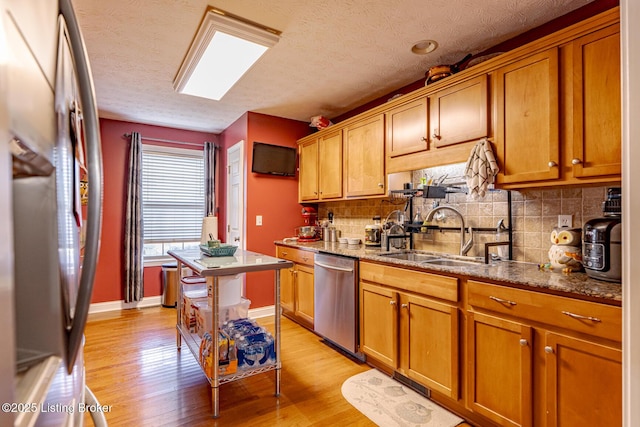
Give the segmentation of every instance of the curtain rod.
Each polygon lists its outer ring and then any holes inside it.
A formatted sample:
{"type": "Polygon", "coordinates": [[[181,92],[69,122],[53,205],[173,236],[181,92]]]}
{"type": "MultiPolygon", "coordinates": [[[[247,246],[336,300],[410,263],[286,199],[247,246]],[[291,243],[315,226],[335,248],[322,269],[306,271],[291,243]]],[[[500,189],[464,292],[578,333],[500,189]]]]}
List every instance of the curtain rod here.
{"type": "MultiPolygon", "coordinates": [[[[149,141],[168,143],[170,143],[182,145],[188,145],[192,146],[203,147],[204,143],[199,144],[199,143],[186,142],[182,141],[164,139],[147,137],[141,136],[141,139],[149,141]]],[[[122,136],[125,138],[129,138],[131,137],[131,133],[126,133],[122,136]]],[[[214,147],[218,150],[219,146],[214,144],[214,147]]]]}

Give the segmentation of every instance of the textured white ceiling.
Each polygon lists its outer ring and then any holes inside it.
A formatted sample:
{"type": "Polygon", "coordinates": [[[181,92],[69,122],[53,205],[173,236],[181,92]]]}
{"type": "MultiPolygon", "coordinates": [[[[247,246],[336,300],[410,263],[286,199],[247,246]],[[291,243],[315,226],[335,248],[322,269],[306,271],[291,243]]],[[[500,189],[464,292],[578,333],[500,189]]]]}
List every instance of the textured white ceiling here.
{"type": "Polygon", "coordinates": [[[430,66],[455,63],[468,53],[477,53],[590,2],[589,0],[243,0],[73,0],[88,51],[95,82],[100,117],[186,129],[219,133],[247,111],[251,111],[305,121],[317,114],[334,117],[403,86],[421,79],[430,66]],[[282,38],[219,102],[173,92],[173,80],[208,5],[282,31],[282,38]],[[436,39],[440,47],[431,54],[420,56],[410,53],[411,44],[423,39],[436,39]]]}

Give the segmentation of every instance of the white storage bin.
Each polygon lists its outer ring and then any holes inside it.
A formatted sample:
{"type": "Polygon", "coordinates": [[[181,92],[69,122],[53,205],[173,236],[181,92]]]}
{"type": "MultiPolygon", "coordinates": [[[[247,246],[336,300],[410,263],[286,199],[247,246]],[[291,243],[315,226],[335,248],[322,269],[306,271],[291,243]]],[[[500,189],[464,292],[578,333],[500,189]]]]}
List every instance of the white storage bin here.
{"type": "MultiPolygon", "coordinates": [[[[219,306],[232,306],[241,302],[244,273],[235,275],[223,276],[218,277],[219,297],[219,306]]],[[[208,291],[209,296],[213,295],[210,288],[208,291]]]]}

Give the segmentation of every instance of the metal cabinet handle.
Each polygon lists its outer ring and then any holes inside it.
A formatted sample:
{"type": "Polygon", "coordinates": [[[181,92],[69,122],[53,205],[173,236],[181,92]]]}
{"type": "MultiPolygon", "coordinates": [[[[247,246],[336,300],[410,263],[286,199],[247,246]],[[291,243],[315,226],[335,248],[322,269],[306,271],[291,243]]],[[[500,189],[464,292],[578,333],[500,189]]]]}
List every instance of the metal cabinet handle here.
{"type": "Polygon", "coordinates": [[[421,141],[423,142],[427,142],[428,140],[428,138],[423,136],[422,138],[421,136],[421,141]]]}
{"type": "Polygon", "coordinates": [[[283,256],[287,256],[288,254],[288,252],[284,252],[283,250],[282,254],[283,256]]]}
{"type": "Polygon", "coordinates": [[[520,345],[523,346],[527,346],[528,344],[528,340],[524,339],[520,339],[519,342],[520,345]]]}
{"type": "Polygon", "coordinates": [[[436,139],[440,139],[441,137],[441,136],[435,133],[432,135],[432,138],[436,139]]]}
{"type": "Polygon", "coordinates": [[[401,304],[401,308],[408,309],[408,304],[401,304]]]}
{"type": "Polygon", "coordinates": [[[383,183],[378,183],[378,187],[381,188],[383,188],[384,184],[383,186],[383,183]]]}
{"type": "Polygon", "coordinates": [[[389,304],[390,302],[390,305],[394,306],[392,305],[396,305],[396,301],[394,300],[390,300],[389,304]]]}
{"type": "Polygon", "coordinates": [[[571,163],[573,164],[571,165],[577,165],[582,163],[583,162],[579,159],[577,158],[573,158],[575,159],[572,159],[571,163]]]}
{"type": "Polygon", "coordinates": [[[553,161],[549,161],[548,163],[548,167],[550,167],[550,168],[558,166],[557,162],[553,161]]]}
{"type": "Polygon", "coordinates": [[[549,354],[553,354],[554,352],[553,348],[550,346],[545,346],[544,351],[549,354]]]}
{"type": "Polygon", "coordinates": [[[513,301],[503,299],[493,296],[489,296],[489,299],[493,300],[502,304],[517,305],[517,303],[513,301]]]}
{"type": "Polygon", "coordinates": [[[566,311],[562,311],[562,314],[566,315],[572,318],[580,320],[588,320],[594,322],[601,322],[601,319],[600,319],[596,317],[589,316],[585,316],[573,313],[566,311]]]}

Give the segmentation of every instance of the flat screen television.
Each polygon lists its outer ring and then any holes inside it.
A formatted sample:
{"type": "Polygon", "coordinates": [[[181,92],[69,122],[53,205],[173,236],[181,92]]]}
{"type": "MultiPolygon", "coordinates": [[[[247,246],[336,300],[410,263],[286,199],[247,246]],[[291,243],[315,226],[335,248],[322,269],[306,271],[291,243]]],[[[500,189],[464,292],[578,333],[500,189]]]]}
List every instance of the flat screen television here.
{"type": "Polygon", "coordinates": [[[296,176],[297,152],[296,148],[275,145],[259,142],[253,142],[252,172],[257,173],[284,176],[296,176]]]}

